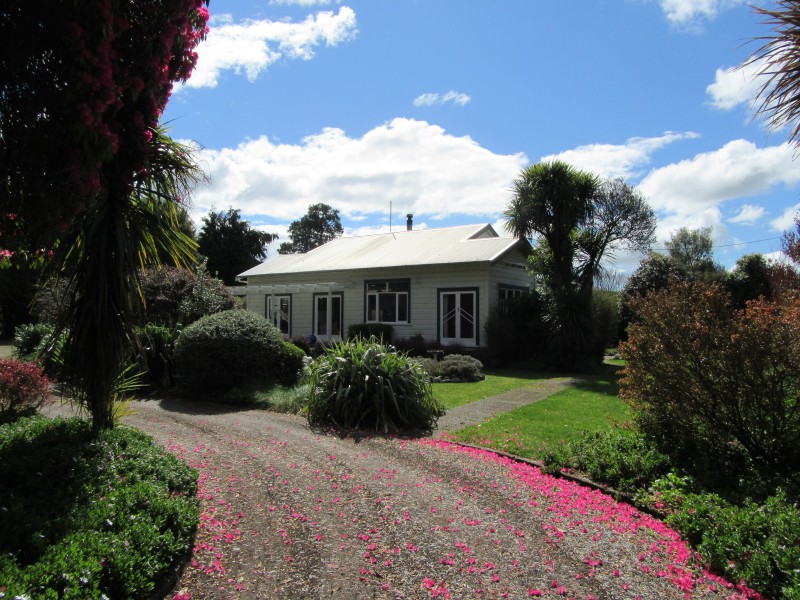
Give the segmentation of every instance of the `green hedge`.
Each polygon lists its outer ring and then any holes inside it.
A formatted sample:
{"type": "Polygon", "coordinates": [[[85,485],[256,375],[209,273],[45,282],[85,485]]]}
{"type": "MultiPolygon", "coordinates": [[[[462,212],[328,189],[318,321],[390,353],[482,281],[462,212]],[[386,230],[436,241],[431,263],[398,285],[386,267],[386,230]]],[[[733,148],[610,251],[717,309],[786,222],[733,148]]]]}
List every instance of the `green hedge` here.
{"type": "Polygon", "coordinates": [[[393,330],[393,326],[389,324],[371,322],[367,323],[353,324],[348,327],[348,339],[360,338],[366,340],[374,337],[377,340],[387,343],[392,342],[393,330]]]}
{"type": "Polygon", "coordinates": [[[281,332],[265,318],[255,313],[242,310],[230,310],[203,317],[183,330],[175,344],[174,357],[179,387],[188,392],[223,393],[234,388],[245,387],[278,381],[288,385],[296,382],[299,376],[298,360],[302,364],[302,358],[292,346],[285,344],[281,332]]]}
{"type": "Polygon", "coordinates": [[[6,597],[83,599],[88,598],[150,598],[156,587],[163,583],[190,549],[199,519],[196,471],[155,445],[147,435],[122,427],[93,434],[89,421],[35,417],[0,426],[0,505],[0,577],[6,597]]]}

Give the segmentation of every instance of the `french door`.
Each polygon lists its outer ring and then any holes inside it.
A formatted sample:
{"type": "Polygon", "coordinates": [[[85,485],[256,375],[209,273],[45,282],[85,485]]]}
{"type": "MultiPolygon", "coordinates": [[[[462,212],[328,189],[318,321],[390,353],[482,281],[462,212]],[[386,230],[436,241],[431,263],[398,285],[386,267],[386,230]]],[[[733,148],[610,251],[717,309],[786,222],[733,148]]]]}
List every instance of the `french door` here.
{"type": "Polygon", "coordinates": [[[342,297],[339,295],[315,295],[314,300],[314,334],[320,339],[324,341],[331,341],[341,339],[342,330],[342,297]]]}
{"type": "Polygon", "coordinates": [[[266,300],[266,317],[286,336],[291,337],[291,296],[286,295],[284,296],[268,296],[266,300]]]}
{"type": "Polygon", "coordinates": [[[454,344],[466,346],[477,346],[477,293],[473,291],[442,291],[439,298],[440,312],[440,340],[443,345],[454,344]]]}

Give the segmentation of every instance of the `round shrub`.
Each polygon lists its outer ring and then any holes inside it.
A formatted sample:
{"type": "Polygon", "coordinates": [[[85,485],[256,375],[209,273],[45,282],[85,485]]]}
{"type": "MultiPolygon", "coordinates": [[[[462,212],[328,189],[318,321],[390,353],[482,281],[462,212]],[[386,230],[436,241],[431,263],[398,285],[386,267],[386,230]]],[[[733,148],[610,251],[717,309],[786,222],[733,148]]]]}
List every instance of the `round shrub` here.
{"type": "Polygon", "coordinates": [[[22,414],[35,412],[45,401],[49,395],[49,384],[47,378],[36,364],[9,359],[0,359],[0,421],[11,420],[22,414]]]}
{"type": "Polygon", "coordinates": [[[206,316],[184,329],[175,344],[174,357],[179,387],[190,392],[223,392],[234,388],[282,380],[289,361],[282,334],[268,320],[258,314],[242,310],[229,310],[206,316]]]}
{"type": "Polygon", "coordinates": [[[436,361],[432,359],[423,359],[421,363],[423,367],[434,382],[472,382],[484,380],[484,376],[482,372],[483,364],[477,359],[468,355],[454,354],[445,356],[441,361],[436,361]]]}
{"type": "Polygon", "coordinates": [[[305,351],[292,343],[284,341],[282,349],[278,361],[279,363],[276,372],[276,376],[277,382],[283,385],[288,386],[296,384],[300,378],[303,368],[306,355],[305,351]]]}
{"type": "Polygon", "coordinates": [[[443,409],[434,398],[428,377],[418,362],[373,339],[367,341],[357,338],[351,341],[333,345],[309,367],[309,380],[310,396],[306,412],[310,425],[331,425],[355,429],[372,429],[383,432],[432,428],[443,409]]]}

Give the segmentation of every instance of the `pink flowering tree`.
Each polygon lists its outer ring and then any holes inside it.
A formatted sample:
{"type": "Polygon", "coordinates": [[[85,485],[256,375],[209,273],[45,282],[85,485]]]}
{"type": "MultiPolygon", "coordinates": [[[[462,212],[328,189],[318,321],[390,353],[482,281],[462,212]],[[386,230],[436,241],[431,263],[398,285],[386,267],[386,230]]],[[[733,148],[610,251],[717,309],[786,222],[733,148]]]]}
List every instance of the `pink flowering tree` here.
{"type": "Polygon", "coordinates": [[[196,47],[207,31],[207,0],[154,0],[145,5],[119,0],[44,0],[37,2],[12,2],[0,8],[0,216],[0,249],[6,262],[35,251],[55,249],[55,268],[70,281],[71,302],[62,324],[70,333],[64,360],[72,389],[91,412],[96,428],[113,427],[112,396],[124,363],[140,299],[137,270],[167,253],[179,264],[192,259],[192,241],[176,227],[181,194],[185,194],[199,175],[188,149],[172,141],[158,123],[175,83],[188,79],[197,61],[196,47]]]}

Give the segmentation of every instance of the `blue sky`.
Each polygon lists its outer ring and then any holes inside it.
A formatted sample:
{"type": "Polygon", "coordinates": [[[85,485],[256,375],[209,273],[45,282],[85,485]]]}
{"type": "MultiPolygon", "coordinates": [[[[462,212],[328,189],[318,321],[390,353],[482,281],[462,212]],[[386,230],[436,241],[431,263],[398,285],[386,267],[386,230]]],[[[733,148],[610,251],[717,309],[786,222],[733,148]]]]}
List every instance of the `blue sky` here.
{"type": "MultiPolygon", "coordinates": [[[[761,18],[740,0],[211,0],[211,33],[199,48],[198,67],[188,83],[175,91],[164,115],[174,137],[201,145],[200,162],[212,180],[192,193],[193,217],[198,220],[211,209],[238,208],[253,225],[286,238],[286,228],[313,204],[322,201],[340,210],[346,235],[388,230],[391,202],[393,227],[405,227],[405,213],[413,213],[416,229],[488,222],[501,229],[511,182],[526,165],[557,158],[602,176],[622,177],[642,191],[659,217],[659,248],[677,227],[713,226],[716,260],[730,267],[741,254],[778,252],[781,234],[800,207],[800,159],[787,143],[787,131],[771,131],[753,116],[753,99],[758,82],[753,69],[735,70],[759,45],[751,39],[771,33],[761,18]]],[[[636,267],[637,257],[620,257],[616,267],[626,272],[636,267]]]]}

